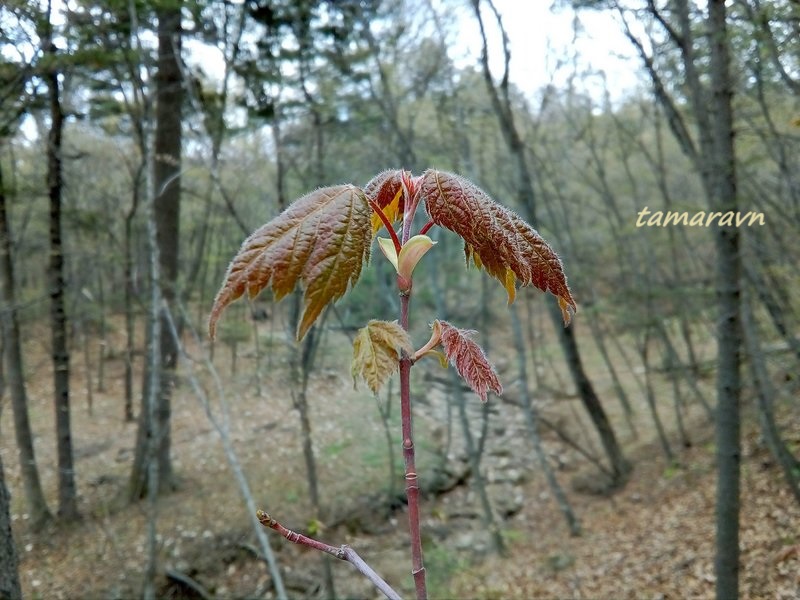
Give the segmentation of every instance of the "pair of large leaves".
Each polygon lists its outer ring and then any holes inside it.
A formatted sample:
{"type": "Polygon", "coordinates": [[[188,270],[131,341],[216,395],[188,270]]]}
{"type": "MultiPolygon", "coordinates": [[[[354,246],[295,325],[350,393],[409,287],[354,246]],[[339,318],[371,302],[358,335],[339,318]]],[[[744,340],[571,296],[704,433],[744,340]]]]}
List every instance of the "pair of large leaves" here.
{"type": "Polygon", "coordinates": [[[535,230],[517,215],[492,200],[485,192],[460,176],[430,169],[414,180],[408,172],[397,170],[380,173],[362,189],[349,184],[318,189],[292,203],[284,212],[249,236],[233,259],[214,302],[209,319],[209,333],[214,338],[217,320],[228,305],[246,293],[252,298],[265,288],[272,288],[276,300],[280,300],[299,284],[304,290],[304,311],[297,329],[297,339],[302,338],[327,304],[340,298],[359,278],[363,265],[369,258],[374,231],[378,229],[369,201],[379,206],[392,221],[402,216],[404,197],[411,187],[420,195],[433,222],[460,235],[464,241],[467,258],[504,284],[513,302],[516,281],[553,293],[558,299],[566,324],[576,306],[568,287],[560,259],[535,230]]]}

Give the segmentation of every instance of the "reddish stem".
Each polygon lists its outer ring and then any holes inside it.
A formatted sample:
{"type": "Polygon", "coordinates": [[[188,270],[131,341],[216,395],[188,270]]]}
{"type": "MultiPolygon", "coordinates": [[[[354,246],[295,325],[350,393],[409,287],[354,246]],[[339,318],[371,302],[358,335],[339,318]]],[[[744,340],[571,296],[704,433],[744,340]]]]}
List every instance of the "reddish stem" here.
{"type": "Polygon", "coordinates": [[[395,231],[393,226],[386,215],[378,204],[374,200],[368,199],[369,204],[373,210],[381,220],[386,228],[394,244],[396,252],[399,254],[401,248],[401,244],[395,231]]]}
{"type": "Polygon", "coordinates": [[[429,220],[421,229],[419,233],[419,235],[424,235],[436,224],[431,220],[429,220]]]}
{"type": "MultiPolygon", "coordinates": [[[[414,578],[417,600],[425,600],[427,596],[420,528],[419,505],[419,492],[418,477],[415,465],[415,451],[413,441],[413,428],[410,395],[410,371],[412,364],[411,358],[403,351],[399,366],[400,374],[401,415],[403,453],[405,465],[405,477],[411,545],[412,563],[412,574],[414,578]]],[[[409,317],[410,291],[401,295],[400,325],[408,331],[409,317]]]]}

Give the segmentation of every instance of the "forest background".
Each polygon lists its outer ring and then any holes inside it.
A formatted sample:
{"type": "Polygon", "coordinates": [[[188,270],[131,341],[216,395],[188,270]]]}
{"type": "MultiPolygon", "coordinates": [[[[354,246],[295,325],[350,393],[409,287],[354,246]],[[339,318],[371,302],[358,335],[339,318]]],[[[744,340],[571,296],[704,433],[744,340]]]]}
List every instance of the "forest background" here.
{"type": "Polygon", "coordinates": [[[463,247],[445,231],[430,232],[438,242],[415,275],[411,337],[424,340],[433,315],[476,330],[506,389],[483,405],[449,372],[420,362],[413,385],[423,506],[423,540],[431,594],[437,597],[796,597],[800,590],[800,456],[798,233],[800,229],[800,13],[794,1],[556,1],[549,9],[572,19],[572,38],[540,55],[516,54],[521,27],[491,1],[187,1],[39,2],[12,0],[0,8],[0,409],[0,597],[371,597],[377,593],[354,570],[287,543],[259,525],[254,512],[262,507],[293,529],[354,548],[404,596],[414,593],[408,558],[398,410],[392,387],[378,398],[350,382],[353,335],[371,318],[396,319],[398,305],[393,272],[377,252],[352,292],[326,311],[302,343],[294,341],[300,296],[274,304],[267,295],[231,306],[212,345],[205,332],[208,312],[229,261],[247,235],[311,189],[346,181],[362,187],[384,168],[461,173],[531,222],[561,255],[579,310],[565,329],[554,298],[521,288],[514,304],[480,269],[463,267],[463,247]],[[610,47],[589,42],[583,24],[599,19],[613,27],[628,51],[629,75],[598,69],[591,56],[610,47]],[[641,210],[763,215],[763,224],[719,220],[710,227],[636,225],[641,210]]]}

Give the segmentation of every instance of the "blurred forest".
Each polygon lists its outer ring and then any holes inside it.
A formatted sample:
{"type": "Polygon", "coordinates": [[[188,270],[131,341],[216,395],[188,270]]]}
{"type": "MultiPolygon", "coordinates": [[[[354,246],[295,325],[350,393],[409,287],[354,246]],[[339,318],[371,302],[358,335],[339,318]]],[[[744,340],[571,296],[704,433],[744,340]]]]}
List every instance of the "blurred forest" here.
{"type": "Polygon", "coordinates": [[[436,361],[419,362],[412,374],[424,553],[432,598],[635,598],[704,597],[797,598],[800,594],[800,79],[800,9],[794,0],[556,0],[549,9],[573,15],[574,36],[548,64],[548,80],[532,91],[517,78],[524,65],[546,58],[514,54],[502,7],[487,0],[6,0],[0,14],[0,597],[61,598],[369,598],[381,596],[351,567],[290,543],[258,524],[255,509],[265,509],[288,527],[335,544],[349,544],[403,596],[413,596],[396,383],[376,397],[349,376],[353,336],[370,319],[397,319],[395,273],[376,249],[357,286],[324,314],[302,342],[295,341],[300,295],[274,303],[268,294],[231,306],[212,344],[206,333],[209,309],[231,258],[249,234],[311,189],[346,182],[362,186],[383,169],[450,170],[470,179],[531,223],[560,255],[579,309],[565,329],[554,297],[526,288],[508,305],[502,285],[464,262],[464,246],[448,232],[432,228],[437,244],[416,270],[411,336],[421,346],[435,317],[481,332],[476,337],[496,367],[506,392],[484,404],[436,361]],[[578,49],[585,18],[607,13],[629,45],[639,84],[623,91],[608,73],[588,68],[578,49]],[[688,214],[664,227],[669,211],[688,214]]]}

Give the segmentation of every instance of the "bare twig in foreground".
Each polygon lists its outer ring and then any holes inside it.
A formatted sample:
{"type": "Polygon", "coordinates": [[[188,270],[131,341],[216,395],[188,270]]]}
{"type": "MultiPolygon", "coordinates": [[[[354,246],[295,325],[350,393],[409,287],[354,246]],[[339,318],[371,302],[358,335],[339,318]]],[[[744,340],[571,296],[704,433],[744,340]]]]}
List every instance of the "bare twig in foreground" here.
{"type": "Polygon", "coordinates": [[[289,541],[295,543],[322,551],[344,561],[349,562],[361,573],[380,591],[391,600],[401,600],[400,596],[358,555],[356,551],[346,545],[338,546],[332,546],[286,528],[268,514],[262,510],[257,510],[256,515],[261,524],[278,532],[289,541]]]}

